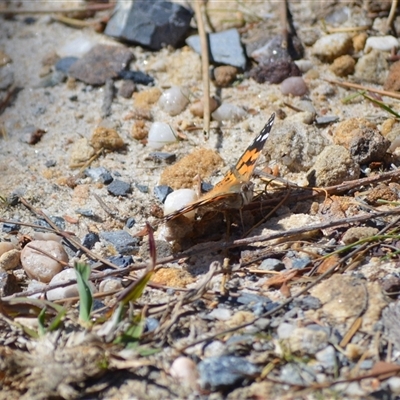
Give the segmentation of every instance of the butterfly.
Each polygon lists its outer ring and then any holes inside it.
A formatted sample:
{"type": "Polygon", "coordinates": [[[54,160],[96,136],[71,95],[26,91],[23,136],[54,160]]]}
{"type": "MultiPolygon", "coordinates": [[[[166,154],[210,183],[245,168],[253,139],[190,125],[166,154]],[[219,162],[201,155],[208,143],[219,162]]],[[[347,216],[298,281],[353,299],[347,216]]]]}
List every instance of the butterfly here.
{"type": "Polygon", "coordinates": [[[206,193],[199,199],[183,207],[164,216],[163,221],[167,222],[196,209],[200,208],[221,210],[222,209],[240,209],[244,206],[250,203],[253,197],[253,190],[254,186],[250,179],[254,171],[256,163],[272,128],[276,114],[272,114],[265,126],[239,159],[235,167],[228,172],[221,181],[216,184],[213,189],[206,193]]]}

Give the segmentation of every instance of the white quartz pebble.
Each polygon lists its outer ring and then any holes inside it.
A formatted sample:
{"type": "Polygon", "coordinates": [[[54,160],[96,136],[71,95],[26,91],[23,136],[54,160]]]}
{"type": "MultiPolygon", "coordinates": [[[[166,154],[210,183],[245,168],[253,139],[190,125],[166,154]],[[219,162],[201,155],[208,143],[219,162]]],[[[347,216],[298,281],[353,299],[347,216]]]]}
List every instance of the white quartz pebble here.
{"type": "Polygon", "coordinates": [[[231,104],[227,103],[223,103],[217,110],[212,113],[212,118],[217,121],[234,121],[232,122],[238,121],[242,119],[246,116],[246,111],[242,108],[238,106],[231,104]]]}
{"type": "MultiPolygon", "coordinates": [[[[178,189],[168,195],[165,201],[164,206],[164,216],[180,209],[190,203],[197,200],[198,197],[195,191],[191,189],[178,189]]],[[[193,220],[195,216],[195,210],[193,210],[183,215],[188,218],[193,220]]]]}
{"type": "Polygon", "coordinates": [[[159,104],[161,108],[172,116],[178,115],[180,113],[185,109],[189,102],[189,92],[186,88],[182,88],[177,86],[173,86],[162,94],[159,100],[159,104]]]}
{"type": "Polygon", "coordinates": [[[197,389],[197,385],[198,373],[196,364],[189,358],[181,356],[174,360],[170,368],[170,373],[173,378],[177,379],[180,383],[193,389],[197,389]]]}
{"type": "Polygon", "coordinates": [[[21,253],[21,264],[27,275],[32,279],[47,283],[58,273],[63,269],[63,265],[56,260],[63,262],[68,262],[68,256],[63,247],[60,243],[51,240],[47,241],[38,240],[34,240],[24,247],[21,253]],[[43,253],[33,249],[33,247],[42,250],[51,255],[54,259],[49,257],[43,253]]]}
{"type": "MultiPolygon", "coordinates": [[[[47,291],[47,299],[51,301],[68,298],[71,297],[75,297],[79,295],[78,291],[77,284],[74,284],[66,286],[57,288],[47,291]]],[[[76,278],[76,272],[74,268],[69,268],[62,271],[53,277],[50,282],[50,285],[54,284],[68,281],[76,278]]]]}
{"type": "Polygon", "coordinates": [[[386,51],[388,52],[395,48],[395,49],[399,47],[399,41],[395,37],[388,35],[387,36],[383,36],[369,37],[366,41],[365,48],[365,52],[369,52],[371,49],[375,49],[381,51],[386,51]]]}
{"type": "Polygon", "coordinates": [[[161,122],[154,122],[151,126],[148,136],[148,146],[152,148],[157,150],[161,149],[164,145],[175,142],[177,141],[177,137],[171,126],[169,124],[161,122]]]}

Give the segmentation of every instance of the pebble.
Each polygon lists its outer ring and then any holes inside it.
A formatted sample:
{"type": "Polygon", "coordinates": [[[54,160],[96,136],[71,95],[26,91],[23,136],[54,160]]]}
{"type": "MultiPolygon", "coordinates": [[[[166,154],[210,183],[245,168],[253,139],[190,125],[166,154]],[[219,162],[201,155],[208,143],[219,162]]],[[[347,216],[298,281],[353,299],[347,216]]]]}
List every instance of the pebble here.
{"type": "Polygon", "coordinates": [[[398,39],[393,36],[387,35],[388,36],[383,36],[369,37],[367,38],[364,50],[366,54],[367,53],[371,50],[373,49],[381,51],[389,52],[399,47],[399,43],[398,39]]]}
{"type": "Polygon", "coordinates": [[[363,118],[350,118],[337,126],[334,132],[334,143],[341,145],[348,149],[354,161],[361,165],[362,164],[367,164],[373,161],[381,161],[384,157],[390,145],[390,141],[384,138],[377,129],[375,124],[363,118]]]}
{"type": "Polygon", "coordinates": [[[365,32],[361,32],[353,37],[353,47],[355,52],[359,52],[364,49],[366,41],[368,37],[368,34],[365,32]]]}
{"type": "Polygon", "coordinates": [[[133,217],[129,217],[125,222],[125,226],[129,229],[133,228],[135,226],[136,222],[136,221],[133,217]]]}
{"type": "Polygon", "coordinates": [[[98,234],[94,232],[89,232],[89,233],[85,235],[82,241],[82,246],[83,246],[89,249],[89,250],[93,248],[96,243],[99,242],[100,239],[98,234]]]}
{"type": "Polygon", "coordinates": [[[168,164],[171,164],[176,161],[176,155],[175,153],[157,152],[153,152],[148,155],[148,158],[150,158],[154,160],[159,162],[162,161],[168,164]]]}
{"type": "Polygon", "coordinates": [[[69,164],[70,168],[78,168],[88,161],[95,153],[95,149],[91,146],[89,141],[85,138],[79,138],[72,146],[70,155],[69,164]]]}
{"type": "Polygon", "coordinates": [[[31,145],[37,144],[41,139],[42,137],[46,132],[45,130],[39,128],[34,125],[28,125],[21,129],[20,134],[23,135],[21,139],[22,141],[31,145]]]}
{"type": "Polygon", "coordinates": [[[190,23],[193,15],[193,11],[181,5],[167,1],[130,1],[128,2],[120,1],[116,3],[115,8],[104,32],[107,35],[126,41],[138,44],[154,50],[159,50],[164,47],[170,45],[176,47],[183,41],[190,27],[190,23]]]}
{"type": "Polygon", "coordinates": [[[48,241],[34,240],[24,247],[21,253],[21,264],[27,275],[32,279],[47,283],[51,281],[51,279],[63,269],[63,265],[56,260],[59,260],[65,263],[68,263],[68,257],[62,245],[55,241],[48,241]],[[52,255],[55,259],[51,259],[44,254],[32,249],[31,246],[44,251],[52,255]]]}
{"type": "Polygon", "coordinates": [[[154,87],[155,88],[150,88],[139,92],[135,92],[133,96],[134,100],[134,107],[139,110],[136,110],[136,113],[144,116],[145,117],[140,119],[146,119],[151,120],[152,118],[148,116],[148,112],[151,108],[159,99],[162,93],[158,88],[154,87]]]}
{"type": "Polygon", "coordinates": [[[146,193],[145,194],[149,192],[149,187],[147,185],[143,185],[138,183],[135,183],[135,187],[142,193],[146,193]]]}
{"type": "Polygon", "coordinates": [[[78,208],[74,211],[78,214],[88,218],[94,218],[96,217],[96,213],[93,210],[89,209],[78,208]]]}
{"type": "MultiPolygon", "coordinates": [[[[75,297],[79,296],[77,284],[73,284],[66,286],[57,288],[47,291],[46,295],[49,301],[53,301],[67,298],[71,297],[75,297]]],[[[74,268],[69,268],[60,272],[53,277],[50,282],[50,285],[76,279],[76,272],[74,268]]]]}
{"type": "MultiPolygon", "coordinates": [[[[239,32],[235,29],[231,29],[215,33],[208,34],[210,57],[210,62],[230,65],[244,70],[247,62],[246,57],[241,42],[239,32]]],[[[200,38],[197,34],[186,39],[186,42],[196,53],[201,54],[200,38]]]]}
{"type": "Polygon", "coordinates": [[[344,77],[353,74],[355,70],[355,66],[356,62],[355,62],[354,58],[349,55],[344,55],[335,59],[333,63],[330,67],[331,71],[336,75],[340,77],[344,77]]]}
{"type": "Polygon", "coordinates": [[[373,50],[367,54],[360,57],[355,67],[355,71],[354,75],[357,79],[372,83],[383,85],[385,82],[388,72],[389,66],[387,60],[386,61],[387,56],[386,54],[377,50],[373,50]]]}
{"type": "Polygon", "coordinates": [[[384,83],[384,89],[390,91],[399,91],[400,89],[400,61],[397,61],[391,65],[388,75],[384,83]]]}
{"type": "Polygon", "coordinates": [[[244,109],[238,106],[231,104],[227,103],[223,103],[220,107],[218,107],[216,111],[215,111],[211,114],[213,119],[220,122],[224,121],[228,121],[237,122],[241,120],[246,117],[247,113],[244,109]]]}
{"type": "MultiPolygon", "coordinates": [[[[65,222],[64,218],[57,216],[49,216],[50,220],[61,230],[65,230],[65,222]]],[[[47,228],[51,228],[50,224],[45,220],[43,219],[38,219],[35,223],[36,225],[41,226],[47,228]]],[[[43,239],[39,239],[41,240],[54,240],[59,241],[59,238],[55,239],[52,239],[50,236],[46,238],[46,236],[42,236],[43,239]]],[[[40,231],[40,229],[37,230],[40,231]]]]}
{"type": "Polygon", "coordinates": [[[198,369],[200,376],[200,384],[203,389],[208,390],[221,390],[230,388],[240,383],[245,379],[249,379],[250,377],[255,376],[260,372],[258,367],[241,357],[231,356],[222,356],[218,357],[212,357],[205,359],[198,364],[198,369]]]}
{"type": "Polygon", "coordinates": [[[325,368],[333,368],[335,367],[337,363],[336,354],[335,350],[333,346],[330,345],[325,348],[315,353],[315,357],[318,362],[325,368]]]}
{"type": "Polygon", "coordinates": [[[311,186],[327,186],[336,185],[345,181],[349,181],[360,178],[360,166],[354,161],[349,152],[345,147],[337,145],[329,145],[318,155],[313,166],[307,174],[307,178],[311,186]]]}
{"type": "Polygon", "coordinates": [[[314,43],[312,51],[314,55],[320,59],[325,62],[332,62],[336,58],[343,55],[348,54],[352,49],[352,41],[351,36],[346,33],[334,33],[329,35],[323,36],[314,43]]]}
{"type": "Polygon", "coordinates": [[[55,65],[55,69],[64,73],[64,74],[68,74],[70,67],[79,59],[76,57],[71,57],[64,57],[58,60],[55,65]]]}
{"type": "Polygon", "coordinates": [[[280,261],[281,260],[270,258],[266,259],[264,259],[259,267],[259,269],[263,270],[276,271],[281,271],[285,269],[285,264],[280,261]]]}
{"type": "Polygon", "coordinates": [[[12,62],[11,56],[10,58],[5,52],[4,52],[0,50],[0,67],[2,67],[12,62]]]}
{"type": "Polygon", "coordinates": [[[353,227],[348,229],[345,233],[342,238],[342,242],[346,245],[357,242],[357,241],[373,236],[377,235],[379,231],[377,228],[369,227],[353,227]]]}
{"type": "Polygon", "coordinates": [[[304,363],[288,363],[281,368],[279,376],[279,380],[284,382],[289,385],[302,386],[309,386],[316,381],[316,377],[314,372],[311,367],[309,367],[304,363]]]}
{"type": "Polygon", "coordinates": [[[14,73],[13,71],[6,68],[1,68],[0,71],[0,90],[7,90],[14,82],[14,73]]]}
{"type": "Polygon", "coordinates": [[[305,95],[308,91],[307,85],[306,84],[302,77],[291,77],[287,78],[283,81],[282,82],[280,86],[281,92],[284,96],[290,94],[294,96],[301,96],[305,95]]]}
{"type": "Polygon", "coordinates": [[[191,389],[196,390],[198,385],[197,383],[198,377],[198,373],[196,364],[190,358],[181,356],[175,359],[172,364],[170,368],[169,372],[171,376],[179,381],[182,385],[189,386],[191,389]]]}
{"type": "Polygon", "coordinates": [[[388,385],[391,391],[395,394],[400,394],[400,377],[394,376],[392,377],[390,377],[386,382],[388,385]]]}
{"type": "Polygon", "coordinates": [[[131,254],[138,251],[139,247],[139,238],[134,238],[127,232],[123,230],[108,232],[101,232],[100,234],[101,238],[110,243],[114,246],[118,253],[123,254],[131,254]]]}
{"type": "Polygon", "coordinates": [[[79,58],[88,53],[92,49],[95,44],[94,40],[89,38],[87,34],[82,34],[74,39],[69,41],[62,46],[57,50],[57,54],[61,57],[66,57],[73,56],[79,58]]]}
{"type": "Polygon", "coordinates": [[[282,340],[290,338],[291,334],[292,335],[296,328],[296,326],[292,324],[285,322],[283,322],[278,326],[277,330],[277,334],[279,339],[282,340]]]}
{"type": "MultiPolygon", "coordinates": [[[[190,203],[199,199],[195,191],[191,189],[178,189],[168,195],[165,200],[164,205],[164,216],[170,213],[180,209],[190,203]]],[[[193,210],[183,215],[187,218],[193,220],[197,211],[193,210]]]]}
{"type": "Polygon", "coordinates": [[[128,81],[129,80],[137,84],[146,85],[150,85],[154,83],[154,78],[147,74],[141,71],[123,70],[121,70],[118,75],[121,78],[128,81]]]}
{"type": "Polygon", "coordinates": [[[16,249],[16,246],[10,242],[0,242],[0,256],[4,254],[9,251],[16,249]]]}
{"type": "Polygon", "coordinates": [[[153,149],[159,150],[167,144],[177,142],[177,135],[169,124],[162,122],[154,122],[151,126],[148,136],[148,146],[153,149]]]}
{"type": "Polygon", "coordinates": [[[107,187],[107,191],[111,194],[115,196],[126,196],[131,193],[132,189],[131,190],[131,185],[128,183],[118,179],[114,179],[107,187]]]}
{"type": "MultiPolygon", "coordinates": [[[[30,291],[35,290],[33,291],[42,290],[44,291],[46,287],[47,289],[47,284],[33,279],[34,280],[30,280],[27,287],[27,290],[30,291]]],[[[41,292],[28,296],[30,298],[38,298],[42,297],[43,294],[41,292]]]]}
{"type": "Polygon", "coordinates": [[[213,72],[214,82],[217,87],[226,87],[230,85],[236,78],[238,71],[239,70],[235,67],[231,66],[227,65],[229,66],[219,66],[215,68],[214,68],[213,72]]]}
{"type": "Polygon", "coordinates": [[[169,114],[169,115],[174,116],[180,114],[186,107],[189,103],[189,94],[190,94],[188,89],[183,87],[174,86],[163,92],[158,102],[161,109],[169,114]]]}
{"type": "Polygon", "coordinates": [[[3,223],[2,226],[2,232],[7,233],[17,232],[19,231],[21,227],[18,223],[14,222],[10,221],[12,222],[3,223]]]}
{"type": "Polygon", "coordinates": [[[95,128],[92,134],[90,141],[91,144],[95,150],[105,149],[113,151],[119,150],[125,146],[125,144],[123,140],[117,132],[117,131],[113,129],[99,126],[101,127],[95,128]]]}
{"type": "Polygon", "coordinates": [[[218,320],[222,321],[226,321],[230,319],[232,316],[232,310],[231,310],[224,308],[216,308],[212,310],[208,315],[209,318],[218,320]]]}
{"type": "Polygon", "coordinates": [[[265,65],[260,65],[250,70],[250,77],[254,79],[258,83],[264,83],[266,82],[274,84],[279,84],[287,78],[297,76],[301,76],[300,70],[295,62],[287,60],[277,60],[276,62],[265,65]]]}
{"type": "Polygon", "coordinates": [[[121,70],[124,70],[133,58],[133,54],[132,51],[122,46],[107,45],[99,44],[95,46],[86,54],[72,65],[69,70],[69,76],[91,85],[103,85],[109,78],[117,78],[121,70]]]}
{"type": "Polygon", "coordinates": [[[0,270],[7,271],[15,269],[19,266],[21,251],[20,251],[16,249],[12,249],[0,255],[0,270]]]}
{"type": "Polygon", "coordinates": [[[133,259],[132,256],[128,255],[128,256],[119,255],[117,256],[112,256],[107,259],[116,266],[120,268],[125,268],[132,264],[133,263],[133,259]]]}
{"type": "Polygon", "coordinates": [[[149,132],[147,127],[145,121],[141,120],[135,120],[132,126],[131,133],[132,137],[137,140],[142,140],[148,137],[149,132]]]}
{"type": "Polygon", "coordinates": [[[84,174],[88,177],[89,177],[95,182],[100,182],[106,184],[110,184],[113,180],[113,178],[110,172],[104,167],[100,166],[100,167],[87,168],[84,170],[84,174]]]}
{"type": "Polygon", "coordinates": [[[312,61],[304,59],[300,59],[295,61],[296,66],[298,67],[301,73],[305,73],[313,69],[314,65],[312,61]]]}
{"type": "MultiPolygon", "coordinates": [[[[198,100],[194,102],[193,103],[190,108],[190,111],[193,115],[198,117],[203,118],[204,114],[204,104],[203,100],[198,100]]],[[[211,97],[210,100],[210,111],[211,113],[215,111],[218,107],[219,103],[215,98],[211,97]]]]}
{"type": "Polygon", "coordinates": [[[122,84],[121,85],[118,90],[118,95],[122,97],[127,99],[131,98],[133,93],[135,90],[136,86],[134,82],[130,80],[123,80],[122,84]]]}
{"type": "Polygon", "coordinates": [[[321,308],[321,302],[315,297],[310,295],[306,295],[296,299],[294,299],[293,305],[300,308],[304,311],[312,309],[315,310],[321,308]]]}
{"type": "Polygon", "coordinates": [[[99,287],[99,292],[103,292],[116,291],[123,289],[122,282],[120,278],[105,278],[100,282],[99,287]]]}
{"type": "Polygon", "coordinates": [[[157,185],[159,186],[155,186],[153,190],[154,194],[155,197],[162,203],[164,203],[168,195],[172,193],[173,191],[173,190],[170,186],[164,185],[157,185]]]}

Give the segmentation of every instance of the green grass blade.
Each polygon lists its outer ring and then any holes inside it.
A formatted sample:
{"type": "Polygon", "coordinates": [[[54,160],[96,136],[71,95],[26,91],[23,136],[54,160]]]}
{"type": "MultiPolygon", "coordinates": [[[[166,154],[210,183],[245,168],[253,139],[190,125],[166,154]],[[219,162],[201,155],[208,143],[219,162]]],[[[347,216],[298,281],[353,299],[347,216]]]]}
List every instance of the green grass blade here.
{"type": "Polygon", "coordinates": [[[90,266],[82,263],[77,263],[75,266],[79,296],[80,300],[79,305],[79,319],[84,323],[90,322],[90,315],[92,310],[93,302],[93,298],[90,287],[89,282],[89,278],[91,271],[90,266]]]}

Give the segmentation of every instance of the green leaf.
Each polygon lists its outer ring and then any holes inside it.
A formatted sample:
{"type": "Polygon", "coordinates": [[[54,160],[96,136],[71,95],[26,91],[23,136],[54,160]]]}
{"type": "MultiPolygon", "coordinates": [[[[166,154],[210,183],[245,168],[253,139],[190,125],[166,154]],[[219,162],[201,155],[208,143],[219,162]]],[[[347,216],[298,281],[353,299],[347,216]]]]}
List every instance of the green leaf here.
{"type": "Polygon", "coordinates": [[[38,318],[38,330],[39,336],[44,336],[46,332],[45,321],[46,308],[44,307],[39,314],[37,320],[38,318]]]}
{"type": "Polygon", "coordinates": [[[80,300],[79,305],[79,318],[81,322],[86,323],[90,323],[90,315],[92,310],[93,302],[93,298],[90,287],[89,283],[89,279],[91,271],[90,266],[82,263],[76,263],[75,266],[79,296],[80,300]]]}

